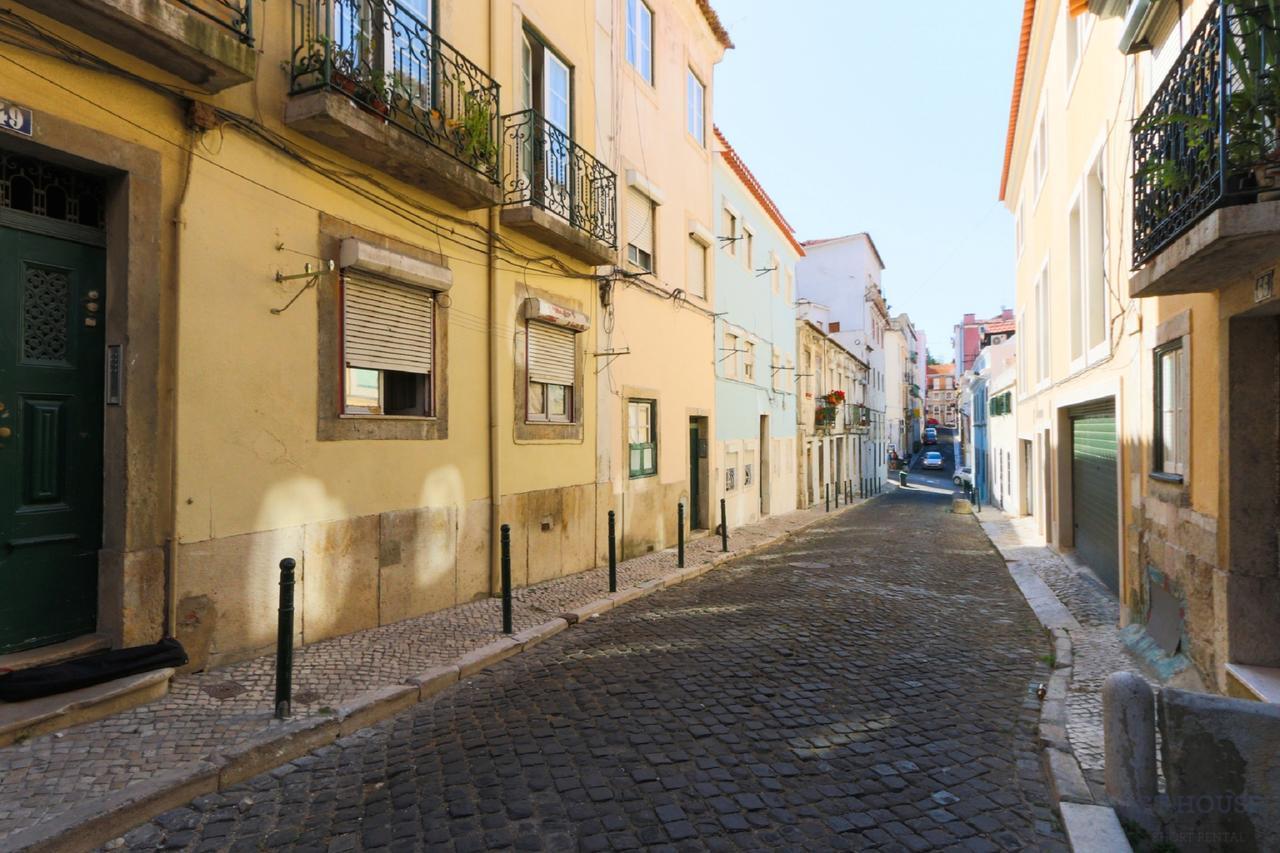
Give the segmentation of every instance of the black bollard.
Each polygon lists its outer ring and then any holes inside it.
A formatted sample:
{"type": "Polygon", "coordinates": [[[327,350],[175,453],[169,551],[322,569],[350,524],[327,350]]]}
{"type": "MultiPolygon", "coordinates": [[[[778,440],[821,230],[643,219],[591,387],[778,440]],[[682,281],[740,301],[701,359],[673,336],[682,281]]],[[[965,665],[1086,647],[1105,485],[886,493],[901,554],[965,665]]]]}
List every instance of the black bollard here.
{"type": "Polygon", "coordinates": [[[500,529],[501,555],[502,614],[503,634],[511,634],[513,630],[510,552],[510,524],[503,524],[500,529]]]}
{"type": "Polygon", "coordinates": [[[678,553],[677,568],[685,568],[685,532],[684,523],[685,511],[684,504],[680,501],[677,508],[678,534],[678,553]]]}
{"type": "Polygon", "coordinates": [[[615,511],[611,510],[608,513],[608,553],[609,575],[609,591],[612,593],[617,592],[616,547],[616,530],[615,511]]]}
{"type": "Polygon", "coordinates": [[[722,546],[722,552],[728,552],[729,548],[728,543],[727,515],[726,506],[726,501],[723,497],[720,501],[721,530],[722,546]]]}
{"type": "Polygon", "coordinates": [[[296,561],[292,558],[284,558],[279,563],[280,573],[275,696],[275,718],[283,719],[291,715],[291,699],[293,652],[293,628],[295,571],[296,561]]]}
{"type": "Polygon", "coordinates": [[[830,483],[824,485],[824,497],[825,511],[829,513],[831,508],[830,503],[830,483]]]}
{"type": "Polygon", "coordinates": [[[834,504],[837,509],[840,507],[840,498],[841,486],[839,482],[837,482],[832,484],[834,487],[833,491],[835,496],[834,504]]]}

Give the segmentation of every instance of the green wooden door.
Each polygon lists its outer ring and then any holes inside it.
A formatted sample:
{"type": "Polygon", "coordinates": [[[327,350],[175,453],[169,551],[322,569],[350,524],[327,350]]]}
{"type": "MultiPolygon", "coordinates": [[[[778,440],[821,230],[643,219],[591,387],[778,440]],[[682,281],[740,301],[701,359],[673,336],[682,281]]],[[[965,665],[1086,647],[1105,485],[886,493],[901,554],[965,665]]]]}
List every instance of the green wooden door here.
{"type": "Polygon", "coordinates": [[[0,653],[45,645],[93,631],[96,627],[98,554],[102,536],[102,459],[104,312],[104,250],[100,247],[0,226],[0,418],[0,653]]]}
{"type": "Polygon", "coordinates": [[[1109,403],[1072,412],[1072,508],[1076,553],[1111,590],[1118,593],[1118,549],[1117,438],[1114,405],[1109,403]]]}

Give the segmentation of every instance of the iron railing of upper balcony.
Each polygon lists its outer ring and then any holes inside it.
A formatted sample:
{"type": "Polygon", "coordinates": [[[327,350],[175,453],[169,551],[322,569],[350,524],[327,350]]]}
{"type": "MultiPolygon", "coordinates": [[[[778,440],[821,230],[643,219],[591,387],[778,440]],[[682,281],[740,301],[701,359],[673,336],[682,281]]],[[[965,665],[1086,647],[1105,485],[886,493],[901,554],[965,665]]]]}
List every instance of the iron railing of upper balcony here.
{"type": "Polygon", "coordinates": [[[293,0],[293,52],[291,94],[327,89],[342,92],[362,107],[423,140],[489,179],[495,185],[499,183],[498,119],[499,115],[499,86],[484,71],[436,34],[409,5],[393,0],[293,0]]]}
{"type": "Polygon", "coordinates": [[[229,30],[246,45],[254,44],[253,21],[253,0],[173,0],[176,4],[187,8],[199,15],[229,30]]]}
{"type": "Polygon", "coordinates": [[[1136,269],[1218,207],[1269,198],[1267,193],[1280,192],[1280,68],[1276,63],[1280,45],[1280,0],[1244,0],[1214,3],[1133,127],[1134,191],[1133,255],[1136,269]]]}
{"type": "Polygon", "coordinates": [[[533,109],[504,116],[504,205],[533,204],[564,219],[571,225],[611,248],[616,248],[616,176],[614,171],[579,146],[568,134],[533,109]]]}
{"type": "Polygon", "coordinates": [[[845,404],[844,411],[844,427],[846,432],[853,432],[869,427],[870,421],[869,410],[866,406],[859,404],[845,404]]]}
{"type": "Polygon", "coordinates": [[[816,429],[828,429],[834,427],[839,409],[837,406],[829,404],[825,402],[818,402],[815,407],[815,412],[814,425],[816,429]]]}

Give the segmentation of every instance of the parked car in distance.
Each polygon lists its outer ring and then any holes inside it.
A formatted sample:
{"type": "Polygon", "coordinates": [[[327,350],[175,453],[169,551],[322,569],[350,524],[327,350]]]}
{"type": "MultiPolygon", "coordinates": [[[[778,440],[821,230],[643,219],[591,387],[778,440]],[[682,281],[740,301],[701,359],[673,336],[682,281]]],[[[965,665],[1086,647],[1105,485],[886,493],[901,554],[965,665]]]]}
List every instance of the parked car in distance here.
{"type": "Polygon", "coordinates": [[[953,483],[958,486],[962,486],[966,483],[972,485],[973,481],[973,474],[972,467],[968,466],[964,466],[957,469],[953,477],[953,483]]]}
{"type": "Polygon", "coordinates": [[[926,445],[931,444],[937,444],[937,432],[935,428],[930,427],[925,430],[924,435],[924,442],[926,445]]]}
{"type": "Polygon", "coordinates": [[[942,454],[937,451],[930,451],[925,454],[922,467],[926,469],[940,469],[944,467],[942,454]]]}

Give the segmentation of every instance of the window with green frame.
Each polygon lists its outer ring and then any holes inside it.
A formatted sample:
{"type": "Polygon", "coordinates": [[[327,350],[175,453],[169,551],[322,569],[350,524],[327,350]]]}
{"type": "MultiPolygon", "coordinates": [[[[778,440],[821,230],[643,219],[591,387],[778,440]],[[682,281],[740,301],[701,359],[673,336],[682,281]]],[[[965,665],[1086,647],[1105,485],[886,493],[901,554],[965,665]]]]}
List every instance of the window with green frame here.
{"type": "Polygon", "coordinates": [[[655,475],[657,471],[657,455],[656,400],[631,399],[628,404],[629,473],[631,478],[645,477],[655,475]]]}
{"type": "Polygon", "coordinates": [[[1186,475],[1188,422],[1186,394],[1186,361],[1182,337],[1156,348],[1153,352],[1154,360],[1153,404],[1154,424],[1152,472],[1159,477],[1180,480],[1186,475]]]}

